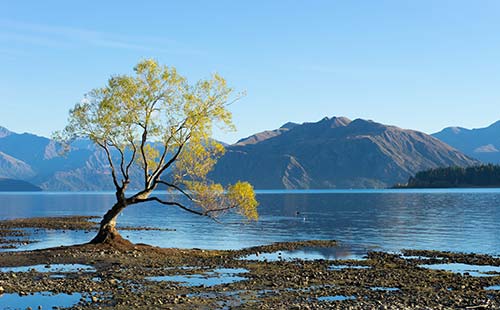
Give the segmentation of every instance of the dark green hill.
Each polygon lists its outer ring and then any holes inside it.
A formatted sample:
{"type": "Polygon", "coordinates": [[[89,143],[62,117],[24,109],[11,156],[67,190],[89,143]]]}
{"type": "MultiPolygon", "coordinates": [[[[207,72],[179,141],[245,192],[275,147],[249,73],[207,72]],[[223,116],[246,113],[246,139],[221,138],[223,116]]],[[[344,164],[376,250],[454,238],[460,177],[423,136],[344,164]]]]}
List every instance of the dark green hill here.
{"type": "Polygon", "coordinates": [[[487,165],[482,165],[469,167],[465,168],[461,167],[457,167],[437,168],[419,172],[414,176],[409,178],[407,185],[401,185],[396,187],[413,188],[456,188],[479,187],[500,187],[500,165],[495,165],[489,164],[487,165]]]}

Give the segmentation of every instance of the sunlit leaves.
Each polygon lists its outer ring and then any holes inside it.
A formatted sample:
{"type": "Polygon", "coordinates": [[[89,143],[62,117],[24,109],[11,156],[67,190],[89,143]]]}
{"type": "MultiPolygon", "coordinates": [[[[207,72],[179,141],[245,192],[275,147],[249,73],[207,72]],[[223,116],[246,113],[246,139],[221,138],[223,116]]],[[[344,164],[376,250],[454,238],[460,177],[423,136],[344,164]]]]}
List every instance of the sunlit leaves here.
{"type": "Polygon", "coordinates": [[[212,212],[211,216],[216,216],[219,209],[223,208],[225,205],[225,196],[224,189],[221,184],[198,182],[193,182],[187,182],[187,187],[190,192],[193,196],[197,204],[206,212],[212,212]]]}
{"type": "Polygon", "coordinates": [[[250,183],[246,182],[237,182],[237,183],[228,187],[227,191],[227,195],[229,202],[229,204],[233,205],[238,206],[238,212],[247,218],[253,220],[258,220],[258,214],[257,209],[258,203],[255,197],[253,187],[250,183]]]}
{"type": "Polygon", "coordinates": [[[177,160],[173,174],[177,182],[182,183],[186,181],[196,180],[194,181],[204,180],[215,164],[218,157],[220,157],[225,151],[224,147],[219,143],[214,140],[207,139],[199,141],[198,137],[194,137],[184,151],[180,155],[177,160]]]}
{"type": "Polygon", "coordinates": [[[157,168],[157,165],[159,161],[160,154],[159,149],[150,144],[146,144],[143,151],[144,153],[144,157],[140,156],[139,155],[138,160],[141,165],[141,167],[145,167],[147,166],[149,170],[153,170],[157,168]],[[146,160],[144,163],[144,159],[146,160]]]}
{"type": "Polygon", "coordinates": [[[249,220],[258,220],[258,214],[257,209],[258,205],[252,185],[247,182],[239,182],[224,189],[221,184],[198,182],[187,182],[187,187],[192,194],[196,202],[202,209],[205,214],[214,217],[231,210],[234,210],[249,220]]]}
{"type": "Polygon", "coordinates": [[[104,87],[91,90],[70,112],[68,124],[63,131],[55,135],[59,141],[67,142],[77,138],[89,138],[106,152],[117,192],[124,192],[127,186],[131,183],[129,170],[134,167],[143,172],[140,184],[144,184],[137,195],[143,198],[151,194],[161,182],[180,192],[186,190],[192,192],[193,202],[208,215],[213,216],[223,211],[233,209],[250,219],[257,219],[256,202],[251,185],[247,183],[238,183],[225,190],[220,184],[213,183],[207,180],[207,175],[213,168],[217,160],[224,152],[223,146],[211,138],[214,125],[227,130],[233,130],[232,116],[227,106],[235,99],[232,90],[220,75],[214,74],[211,78],[191,84],[173,68],[161,65],[153,59],[146,59],[137,64],[132,75],[113,75],[104,87]]]}

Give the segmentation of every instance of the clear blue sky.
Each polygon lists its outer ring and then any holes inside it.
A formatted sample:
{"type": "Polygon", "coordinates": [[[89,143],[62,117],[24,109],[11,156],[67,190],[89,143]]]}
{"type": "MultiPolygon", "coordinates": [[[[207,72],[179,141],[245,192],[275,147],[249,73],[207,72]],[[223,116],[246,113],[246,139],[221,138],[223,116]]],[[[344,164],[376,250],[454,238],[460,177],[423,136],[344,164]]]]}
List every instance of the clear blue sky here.
{"type": "Polygon", "coordinates": [[[318,120],[325,116],[359,117],[431,133],[448,126],[483,127],[500,119],[500,0],[404,0],[382,1],[373,0],[283,1],[56,1],[4,1],[0,1],[0,124],[14,131],[47,135],[65,125],[68,110],[89,90],[103,85],[111,74],[130,72],[137,60],[151,57],[174,67],[194,81],[216,71],[225,76],[236,90],[246,90],[247,96],[231,107],[239,132],[228,134],[217,132],[216,137],[228,143],[258,131],[276,128],[288,121],[302,122],[318,120]]]}

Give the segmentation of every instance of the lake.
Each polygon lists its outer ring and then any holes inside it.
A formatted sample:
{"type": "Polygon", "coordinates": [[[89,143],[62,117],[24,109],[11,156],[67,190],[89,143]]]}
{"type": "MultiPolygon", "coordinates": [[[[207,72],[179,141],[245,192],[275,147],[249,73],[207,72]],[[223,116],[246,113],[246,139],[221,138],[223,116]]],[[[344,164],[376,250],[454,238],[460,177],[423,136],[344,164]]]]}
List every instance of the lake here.
{"type": "MultiPolygon", "coordinates": [[[[119,225],[169,228],[175,231],[123,231],[123,235],[132,241],[167,247],[214,249],[235,249],[281,241],[320,239],[335,239],[342,243],[342,251],[335,252],[335,257],[356,257],[370,250],[399,251],[403,249],[428,249],[500,255],[500,189],[438,189],[434,190],[336,190],[258,191],[260,218],[258,222],[246,222],[236,215],[225,216],[222,224],[209,219],[187,213],[181,210],[152,203],[130,206],[119,218],[119,225]]],[[[114,193],[42,193],[0,193],[0,219],[73,215],[102,215],[113,203],[114,193]]],[[[78,231],[38,231],[33,237],[41,241],[18,249],[30,249],[81,243],[89,241],[94,234],[78,231]]]]}

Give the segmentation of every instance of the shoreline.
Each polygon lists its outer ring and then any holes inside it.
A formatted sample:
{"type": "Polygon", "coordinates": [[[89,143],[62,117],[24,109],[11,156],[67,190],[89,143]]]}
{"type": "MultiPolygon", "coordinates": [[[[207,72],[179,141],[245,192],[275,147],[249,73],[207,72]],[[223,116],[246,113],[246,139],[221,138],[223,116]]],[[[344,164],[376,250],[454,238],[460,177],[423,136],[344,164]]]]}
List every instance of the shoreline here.
{"type": "MultiPolygon", "coordinates": [[[[290,251],[306,248],[334,248],[339,244],[332,240],[283,242],[237,250],[170,249],[137,244],[131,246],[95,245],[86,244],[29,251],[0,252],[0,268],[20,266],[38,266],[35,270],[11,271],[4,269],[0,274],[0,283],[4,296],[23,298],[41,292],[51,292],[56,300],[61,293],[80,297],[71,309],[131,309],[349,309],[457,309],[500,309],[500,291],[484,289],[500,283],[500,273],[487,273],[477,276],[423,268],[419,265],[438,264],[466,264],[488,266],[500,266],[500,258],[487,255],[431,251],[406,250],[401,254],[369,252],[363,260],[299,260],[261,260],[265,253],[276,253],[277,257],[290,251]],[[53,270],[66,265],[76,264],[83,269],[66,271],[53,270]],[[153,277],[173,277],[173,281],[158,281],[153,277]],[[189,281],[204,285],[187,286],[180,280],[189,281]],[[253,255],[251,260],[241,259],[249,255],[253,255]]],[[[61,222],[49,217],[50,229],[56,229],[61,222]]],[[[43,218],[37,218],[38,229],[44,229],[43,218]]],[[[82,229],[75,224],[60,229],[82,229]]],[[[10,229],[15,229],[17,223],[10,221],[10,229]]],[[[0,227],[7,229],[3,220],[0,227]]],[[[32,224],[24,222],[25,227],[32,224]]]]}

